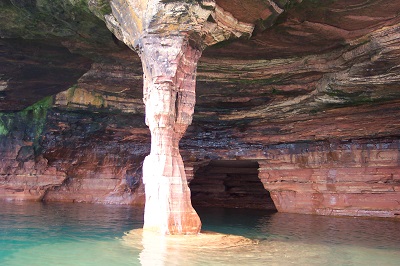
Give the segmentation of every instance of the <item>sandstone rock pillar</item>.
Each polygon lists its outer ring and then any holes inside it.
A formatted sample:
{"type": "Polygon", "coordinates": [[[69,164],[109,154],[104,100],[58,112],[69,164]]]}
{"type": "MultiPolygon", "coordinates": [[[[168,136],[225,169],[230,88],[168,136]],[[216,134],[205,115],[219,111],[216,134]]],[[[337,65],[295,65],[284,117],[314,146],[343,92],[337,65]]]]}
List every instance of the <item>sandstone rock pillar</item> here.
{"type": "Polygon", "coordinates": [[[155,36],[149,36],[145,38],[140,56],[142,60],[144,75],[144,100],[146,107],[146,122],[151,132],[151,153],[146,157],[143,167],[143,181],[145,185],[146,201],[144,223],[144,229],[156,230],[166,234],[194,234],[199,233],[201,226],[200,219],[191,204],[190,191],[188,187],[182,159],[179,152],[179,142],[192,120],[195,102],[195,79],[197,62],[202,52],[190,46],[187,37],[182,35],[165,37],[155,36]]]}
{"type": "Polygon", "coordinates": [[[142,61],[144,76],[144,101],[146,108],[146,122],[151,132],[151,153],[146,157],[143,167],[143,181],[145,185],[146,201],[144,223],[144,229],[155,231],[165,234],[196,234],[200,231],[201,225],[200,219],[191,204],[189,187],[188,187],[182,159],[179,152],[179,142],[192,120],[195,102],[195,83],[197,62],[201,55],[201,51],[208,46],[232,38],[239,37],[244,34],[250,36],[255,25],[240,22],[229,13],[217,6],[214,0],[180,0],[174,1],[152,0],[110,0],[112,14],[105,17],[108,28],[113,32],[116,37],[138,53],[142,61]]]}

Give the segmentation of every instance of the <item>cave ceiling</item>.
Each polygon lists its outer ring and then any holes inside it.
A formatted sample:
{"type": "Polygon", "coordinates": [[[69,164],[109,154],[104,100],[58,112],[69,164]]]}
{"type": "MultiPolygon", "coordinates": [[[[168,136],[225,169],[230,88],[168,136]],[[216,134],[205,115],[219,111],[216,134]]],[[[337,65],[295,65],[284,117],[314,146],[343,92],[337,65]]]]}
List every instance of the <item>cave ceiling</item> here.
{"type": "MultiPolygon", "coordinates": [[[[191,132],[212,131],[217,127],[221,131],[236,128],[230,135],[251,143],[276,143],[300,140],[315,140],[335,137],[343,139],[370,137],[397,137],[400,131],[400,2],[385,0],[330,0],[326,1],[308,0],[299,1],[239,0],[216,0],[217,4],[240,21],[255,24],[253,36],[225,41],[205,49],[198,65],[196,111],[191,132]]],[[[1,0],[0,8],[0,111],[16,111],[21,110],[46,96],[54,95],[71,87],[76,86],[101,94],[129,99],[135,103],[137,112],[143,113],[142,94],[142,72],[139,57],[121,42],[117,40],[107,28],[102,18],[110,12],[108,1],[98,0],[83,1],[61,0],[1,0]]]]}

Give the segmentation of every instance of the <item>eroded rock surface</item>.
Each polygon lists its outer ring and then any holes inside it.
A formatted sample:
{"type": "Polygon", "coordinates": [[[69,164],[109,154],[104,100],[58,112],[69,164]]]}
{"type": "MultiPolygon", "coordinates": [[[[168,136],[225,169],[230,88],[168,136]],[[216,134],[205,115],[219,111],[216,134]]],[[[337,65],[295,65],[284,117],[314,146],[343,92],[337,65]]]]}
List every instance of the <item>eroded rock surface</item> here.
{"type": "Polygon", "coordinates": [[[400,141],[387,139],[383,141],[353,141],[338,143],[317,143],[313,145],[302,145],[282,147],[281,151],[271,150],[266,161],[260,161],[260,172],[259,176],[265,187],[269,190],[278,210],[282,212],[334,215],[396,217],[400,214],[399,202],[400,180],[400,170],[398,166],[400,141]]]}
{"type": "Polygon", "coordinates": [[[43,157],[39,141],[38,141],[44,130],[48,108],[51,103],[50,99],[38,103],[34,106],[23,111],[15,115],[2,115],[0,127],[0,150],[1,154],[0,167],[0,194],[2,199],[13,200],[28,200],[41,201],[51,189],[61,186],[65,182],[67,178],[66,174],[55,167],[50,165],[47,159],[43,157]]]}

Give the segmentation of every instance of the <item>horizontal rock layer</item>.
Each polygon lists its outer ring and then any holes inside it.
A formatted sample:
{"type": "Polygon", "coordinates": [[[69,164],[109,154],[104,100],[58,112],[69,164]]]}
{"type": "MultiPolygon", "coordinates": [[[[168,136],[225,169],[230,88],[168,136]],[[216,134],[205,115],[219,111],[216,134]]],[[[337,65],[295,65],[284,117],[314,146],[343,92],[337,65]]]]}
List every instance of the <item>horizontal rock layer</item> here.
{"type": "Polygon", "coordinates": [[[322,143],[310,145],[304,144],[290,146],[277,150],[270,150],[268,154],[269,160],[260,161],[259,176],[263,183],[265,188],[269,190],[278,210],[282,212],[334,215],[396,217],[400,216],[400,173],[399,162],[400,154],[399,150],[400,144],[399,140],[386,140],[384,141],[359,141],[339,143],[322,143]]]}
{"type": "MultiPolygon", "coordinates": [[[[132,204],[142,205],[144,201],[144,189],[141,183],[141,166],[145,154],[149,152],[149,146],[141,143],[149,140],[146,130],[136,130],[137,125],[144,127],[144,123],[139,119],[131,123],[133,115],[118,115],[94,114],[83,110],[77,111],[68,111],[57,109],[50,109],[42,113],[41,121],[33,119],[32,114],[21,112],[13,115],[12,121],[7,125],[14,129],[1,138],[0,188],[2,192],[0,198],[8,200],[18,200],[29,199],[51,201],[132,204]]],[[[0,118],[4,121],[4,115],[0,118]]]]}

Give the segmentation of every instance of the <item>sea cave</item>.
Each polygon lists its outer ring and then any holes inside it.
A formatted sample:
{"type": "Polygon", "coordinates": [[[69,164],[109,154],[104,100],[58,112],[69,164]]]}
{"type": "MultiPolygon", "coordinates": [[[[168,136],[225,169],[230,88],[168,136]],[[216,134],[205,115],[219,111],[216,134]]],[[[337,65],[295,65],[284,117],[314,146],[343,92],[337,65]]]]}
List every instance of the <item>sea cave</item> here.
{"type": "Polygon", "coordinates": [[[0,216],[0,254],[0,264],[15,265],[34,257],[33,264],[52,264],[44,249],[55,230],[62,239],[55,241],[54,258],[63,259],[69,249],[76,253],[101,235],[105,237],[84,253],[65,263],[90,265],[90,257],[98,257],[105,266],[120,257],[116,265],[231,265],[233,256],[238,255],[234,264],[259,264],[263,261],[282,265],[296,262],[305,265],[357,265],[368,263],[391,265],[400,258],[400,222],[400,2],[384,0],[320,0],[5,0],[0,3],[0,199],[5,204],[0,216]],[[84,239],[78,245],[66,236],[73,234],[84,239]],[[18,230],[26,231],[22,242],[18,243],[18,230]],[[38,237],[38,248],[28,241],[38,237]],[[118,249],[135,255],[123,257],[118,249]],[[99,254],[106,245],[112,252],[99,254]],[[344,256],[331,257],[332,249],[344,256]],[[311,243],[323,243],[314,248],[311,243]],[[345,245],[355,245],[346,251],[345,245]],[[85,232],[94,239],[88,240],[85,232]]]}

